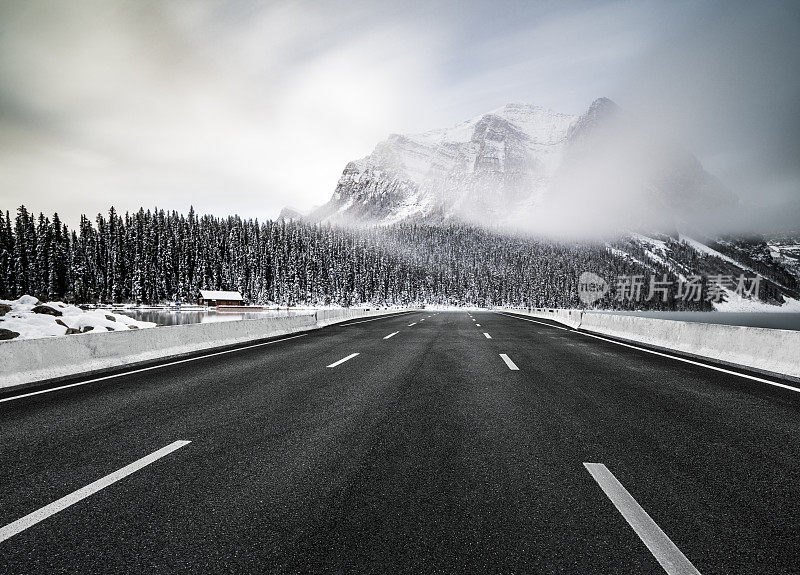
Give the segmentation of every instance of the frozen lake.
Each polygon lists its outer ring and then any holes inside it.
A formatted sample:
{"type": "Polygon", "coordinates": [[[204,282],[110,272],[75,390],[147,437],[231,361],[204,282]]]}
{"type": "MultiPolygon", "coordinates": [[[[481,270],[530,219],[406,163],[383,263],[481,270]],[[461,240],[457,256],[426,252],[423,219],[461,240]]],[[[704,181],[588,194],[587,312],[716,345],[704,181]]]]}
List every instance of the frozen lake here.
{"type": "Polygon", "coordinates": [[[230,311],[204,310],[152,309],[114,309],[115,313],[123,314],[138,320],[154,322],[160,325],[177,325],[231,321],[250,319],[264,319],[272,317],[285,317],[307,315],[314,315],[314,310],[309,309],[289,311],[285,310],[230,311]]]}
{"type": "Polygon", "coordinates": [[[790,312],[693,312],[643,311],[628,312],[624,311],[606,311],[596,310],[601,313],[609,313],[681,321],[743,326],[790,330],[800,330],[800,313],[790,312]]]}

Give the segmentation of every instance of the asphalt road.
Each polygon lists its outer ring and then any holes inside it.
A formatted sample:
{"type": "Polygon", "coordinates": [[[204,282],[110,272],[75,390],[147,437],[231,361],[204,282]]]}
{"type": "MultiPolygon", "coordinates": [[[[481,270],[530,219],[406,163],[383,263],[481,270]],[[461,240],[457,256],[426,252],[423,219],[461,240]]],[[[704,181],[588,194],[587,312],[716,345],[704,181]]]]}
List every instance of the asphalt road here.
{"type": "Polygon", "coordinates": [[[570,330],[489,312],[422,312],[332,327],[295,338],[20,399],[0,403],[0,530],[0,573],[631,573],[692,573],[747,574],[800,573],[800,393],[595,339],[570,330]],[[84,488],[179,440],[188,441],[99,489],[87,494],[84,488]],[[602,463],[631,499],[615,506],[613,486],[602,487],[584,463],[602,463]],[[83,498],[65,502],[61,510],[20,526],[18,520],[83,488],[83,498]]]}

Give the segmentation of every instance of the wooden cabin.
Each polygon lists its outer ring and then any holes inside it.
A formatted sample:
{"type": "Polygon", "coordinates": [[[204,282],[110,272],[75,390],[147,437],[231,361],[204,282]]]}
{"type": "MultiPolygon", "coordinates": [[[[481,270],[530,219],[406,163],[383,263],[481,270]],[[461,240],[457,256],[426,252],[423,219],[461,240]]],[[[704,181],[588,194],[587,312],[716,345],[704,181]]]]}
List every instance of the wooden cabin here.
{"type": "Polygon", "coordinates": [[[243,297],[241,295],[238,291],[224,291],[200,290],[200,294],[198,298],[198,304],[211,307],[216,306],[240,306],[244,305],[243,297]]]}

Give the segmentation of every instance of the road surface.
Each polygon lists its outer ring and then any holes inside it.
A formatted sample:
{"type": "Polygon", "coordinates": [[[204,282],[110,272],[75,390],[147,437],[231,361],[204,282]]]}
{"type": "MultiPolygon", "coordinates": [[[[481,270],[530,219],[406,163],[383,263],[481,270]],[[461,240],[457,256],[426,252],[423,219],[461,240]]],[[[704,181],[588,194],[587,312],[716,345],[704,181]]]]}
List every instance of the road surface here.
{"type": "Polygon", "coordinates": [[[0,402],[0,572],[5,573],[324,573],[654,573],[800,573],[800,393],[587,336],[552,324],[488,312],[421,312],[333,326],[300,336],[45,393],[0,402]]]}

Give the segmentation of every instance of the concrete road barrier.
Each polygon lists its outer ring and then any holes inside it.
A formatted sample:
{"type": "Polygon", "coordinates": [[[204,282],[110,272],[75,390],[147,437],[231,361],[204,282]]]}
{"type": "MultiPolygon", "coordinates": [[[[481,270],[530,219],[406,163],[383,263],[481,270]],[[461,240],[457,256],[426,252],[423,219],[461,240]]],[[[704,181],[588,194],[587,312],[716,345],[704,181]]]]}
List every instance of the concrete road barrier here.
{"type": "Polygon", "coordinates": [[[168,326],[139,330],[79,334],[60,337],[23,340],[0,341],[0,388],[12,388],[43,381],[60,379],[87,373],[108,371],[119,367],[145,363],[167,358],[178,357],[213,349],[302,332],[353,319],[398,313],[406,310],[348,309],[321,310],[304,315],[235,321],[168,326]]]}
{"type": "Polygon", "coordinates": [[[583,314],[580,330],[644,344],[654,347],[698,358],[707,358],[723,364],[742,367],[763,373],[784,376],[800,382],[800,335],[798,331],[657,319],[631,316],[587,312],[583,314]]]}
{"type": "Polygon", "coordinates": [[[691,357],[712,360],[717,363],[748,369],[753,371],[800,381],[800,331],[784,330],[649,318],[608,313],[586,312],[579,310],[551,309],[497,308],[501,310],[554,321],[576,329],[691,357]]]}

